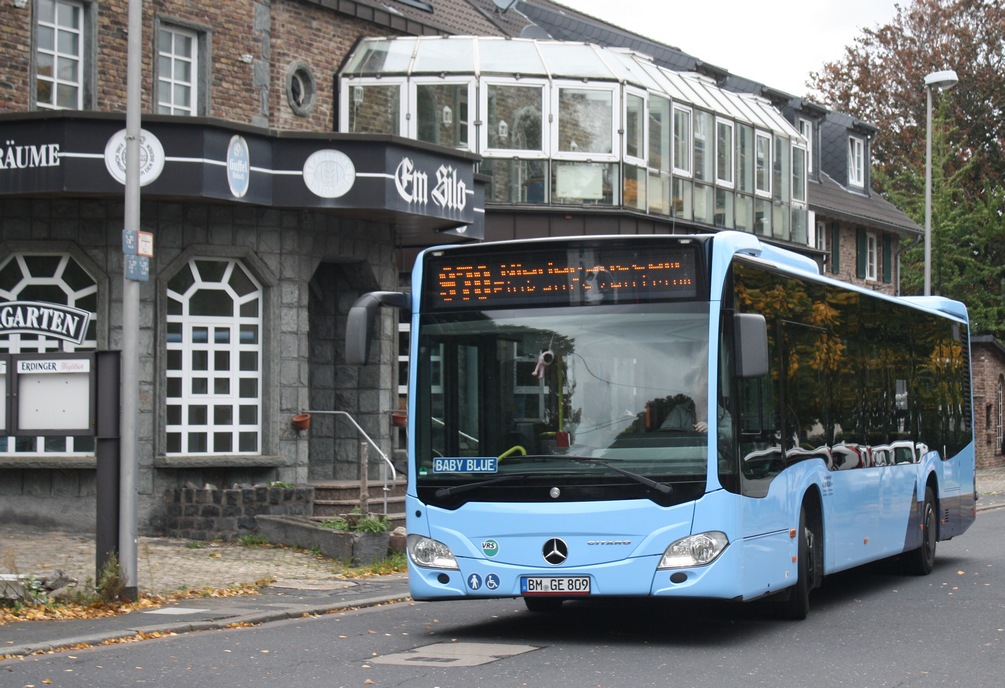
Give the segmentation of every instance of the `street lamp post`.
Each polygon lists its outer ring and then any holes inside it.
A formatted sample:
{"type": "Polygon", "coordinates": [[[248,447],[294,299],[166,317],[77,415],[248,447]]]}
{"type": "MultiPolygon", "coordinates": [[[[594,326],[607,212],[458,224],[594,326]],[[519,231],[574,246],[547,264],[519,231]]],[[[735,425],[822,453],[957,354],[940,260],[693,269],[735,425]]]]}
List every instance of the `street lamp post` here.
{"type": "Polygon", "coordinates": [[[959,82],[956,72],[952,70],[944,70],[928,74],[924,80],[926,91],[926,150],[925,173],[925,218],[924,251],[924,295],[931,295],[931,230],[932,156],[932,90],[944,91],[952,88],[959,82]]]}

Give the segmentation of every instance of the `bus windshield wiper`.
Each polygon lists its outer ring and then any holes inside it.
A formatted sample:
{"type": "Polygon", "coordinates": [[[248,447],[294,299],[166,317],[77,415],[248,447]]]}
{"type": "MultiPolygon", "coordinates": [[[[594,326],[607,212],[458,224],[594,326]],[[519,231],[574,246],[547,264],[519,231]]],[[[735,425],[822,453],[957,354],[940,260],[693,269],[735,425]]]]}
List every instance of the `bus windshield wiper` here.
{"type": "Polygon", "coordinates": [[[455,494],[457,494],[482,487],[511,481],[525,476],[518,474],[513,474],[475,482],[440,488],[436,490],[435,495],[438,498],[443,498],[455,494]]]}
{"type": "Polygon", "coordinates": [[[606,460],[591,457],[573,456],[565,456],[564,458],[574,462],[592,464],[602,466],[660,492],[667,495],[671,494],[673,489],[670,484],[658,482],[640,474],[629,471],[613,465],[606,460]]]}
{"type": "Polygon", "coordinates": [[[480,488],[497,484],[542,476],[552,477],[561,476],[567,476],[571,475],[568,471],[556,472],[550,471],[548,472],[518,473],[506,475],[484,480],[447,487],[443,487],[436,490],[435,495],[438,499],[480,488]]]}

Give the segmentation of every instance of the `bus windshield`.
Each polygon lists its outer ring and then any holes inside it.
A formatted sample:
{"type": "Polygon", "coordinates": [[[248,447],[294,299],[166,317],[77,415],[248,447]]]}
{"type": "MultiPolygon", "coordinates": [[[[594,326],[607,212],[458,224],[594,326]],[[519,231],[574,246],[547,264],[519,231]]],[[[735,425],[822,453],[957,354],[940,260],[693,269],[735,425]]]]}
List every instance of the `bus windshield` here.
{"type": "Polygon", "coordinates": [[[417,364],[416,469],[419,488],[481,482],[497,486],[499,477],[545,478],[552,483],[586,478],[594,484],[632,484],[626,473],[659,481],[685,480],[704,484],[707,458],[708,342],[709,320],[708,303],[687,302],[614,307],[471,311],[422,316],[417,364]]]}

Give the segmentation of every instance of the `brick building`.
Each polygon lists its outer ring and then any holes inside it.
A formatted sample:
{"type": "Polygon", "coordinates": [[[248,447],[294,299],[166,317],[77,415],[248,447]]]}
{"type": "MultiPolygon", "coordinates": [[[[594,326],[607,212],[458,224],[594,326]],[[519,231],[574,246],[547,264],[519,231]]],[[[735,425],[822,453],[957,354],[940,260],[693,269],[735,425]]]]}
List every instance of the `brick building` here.
{"type": "Polygon", "coordinates": [[[1005,462],[1003,447],[1003,394],[1005,394],[1005,347],[998,339],[985,335],[972,337],[974,413],[975,419],[976,463],[980,467],[1000,466],[1005,462]]]}

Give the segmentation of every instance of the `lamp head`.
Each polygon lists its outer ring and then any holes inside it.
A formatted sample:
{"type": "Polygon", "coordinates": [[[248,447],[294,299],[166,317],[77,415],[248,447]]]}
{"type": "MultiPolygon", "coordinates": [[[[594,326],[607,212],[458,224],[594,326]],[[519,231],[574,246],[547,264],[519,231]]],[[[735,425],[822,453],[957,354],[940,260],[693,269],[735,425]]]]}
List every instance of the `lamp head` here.
{"type": "Polygon", "coordinates": [[[927,75],[924,80],[926,87],[933,88],[939,91],[949,90],[955,86],[959,80],[955,70],[944,70],[942,71],[934,72],[927,75]]]}

